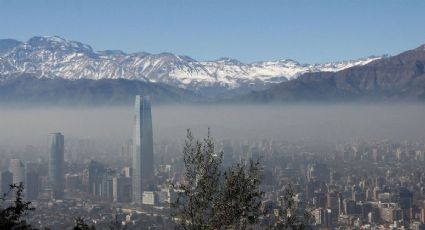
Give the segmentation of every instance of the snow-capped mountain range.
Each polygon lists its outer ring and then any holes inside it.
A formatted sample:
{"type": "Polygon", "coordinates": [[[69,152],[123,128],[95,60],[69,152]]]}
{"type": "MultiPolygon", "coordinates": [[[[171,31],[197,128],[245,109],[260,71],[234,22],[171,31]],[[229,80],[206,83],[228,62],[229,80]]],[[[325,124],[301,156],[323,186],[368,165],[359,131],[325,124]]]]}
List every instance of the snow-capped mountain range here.
{"type": "Polygon", "coordinates": [[[0,39],[0,81],[9,78],[25,74],[29,74],[41,78],[60,78],[73,80],[78,79],[126,79],[162,83],[187,89],[198,90],[217,87],[223,89],[261,89],[268,85],[278,83],[296,78],[306,72],[320,72],[325,71],[334,72],[355,66],[366,64],[383,57],[377,56],[356,60],[319,64],[301,64],[293,60],[288,59],[273,61],[265,61],[246,64],[233,59],[225,58],[213,61],[198,61],[186,56],[182,56],[169,53],[153,54],[141,52],[128,54],[121,51],[95,51],[88,45],[79,42],[66,40],[56,36],[50,37],[33,37],[26,42],[22,42],[11,39],[0,39]]]}

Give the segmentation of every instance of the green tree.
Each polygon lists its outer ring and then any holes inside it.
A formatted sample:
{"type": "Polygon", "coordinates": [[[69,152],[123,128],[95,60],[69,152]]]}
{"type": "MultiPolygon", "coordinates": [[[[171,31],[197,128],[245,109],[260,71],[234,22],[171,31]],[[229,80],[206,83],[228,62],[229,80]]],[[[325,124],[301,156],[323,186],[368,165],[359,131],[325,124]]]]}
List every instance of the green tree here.
{"type": "Polygon", "coordinates": [[[307,210],[300,210],[298,207],[298,203],[294,200],[295,194],[293,189],[290,184],[285,190],[284,194],[281,198],[281,207],[279,210],[279,214],[276,220],[272,223],[271,229],[283,229],[300,230],[309,229],[314,220],[312,214],[307,210]]]}
{"type": "Polygon", "coordinates": [[[23,191],[24,187],[22,183],[18,184],[20,185],[14,184],[10,185],[9,191],[0,198],[1,202],[3,203],[2,206],[6,203],[7,198],[10,193],[14,193],[14,199],[11,205],[5,208],[0,208],[0,229],[32,229],[31,225],[27,224],[23,218],[27,213],[27,212],[35,210],[31,205],[31,202],[27,201],[24,201],[23,196],[23,191]]]}
{"type": "Polygon", "coordinates": [[[174,210],[174,216],[178,221],[178,228],[187,229],[224,229],[228,228],[237,229],[245,229],[249,224],[254,224],[258,221],[260,200],[262,194],[259,190],[259,185],[260,181],[258,163],[251,162],[247,165],[241,163],[232,166],[223,173],[221,170],[222,166],[223,152],[215,152],[214,142],[208,129],[208,136],[201,141],[194,138],[190,130],[187,130],[187,137],[183,150],[185,169],[185,183],[175,187],[179,195],[177,201],[173,204],[174,210]]]}
{"type": "Polygon", "coordinates": [[[95,230],[95,229],[94,225],[91,225],[91,226],[86,223],[82,217],[77,217],[75,220],[75,226],[74,224],[73,230],[95,230]]]}
{"type": "Polygon", "coordinates": [[[113,218],[109,223],[108,225],[110,230],[125,230],[126,228],[126,226],[123,226],[121,222],[117,213],[115,213],[113,218]]]}
{"type": "Polygon", "coordinates": [[[216,212],[213,218],[213,225],[216,230],[223,226],[234,229],[246,229],[249,225],[257,223],[260,215],[260,208],[262,192],[260,192],[259,187],[260,182],[259,163],[251,160],[248,165],[244,164],[237,164],[227,169],[224,175],[224,181],[221,185],[219,195],[214,203],[214,207],[216,212]]]}

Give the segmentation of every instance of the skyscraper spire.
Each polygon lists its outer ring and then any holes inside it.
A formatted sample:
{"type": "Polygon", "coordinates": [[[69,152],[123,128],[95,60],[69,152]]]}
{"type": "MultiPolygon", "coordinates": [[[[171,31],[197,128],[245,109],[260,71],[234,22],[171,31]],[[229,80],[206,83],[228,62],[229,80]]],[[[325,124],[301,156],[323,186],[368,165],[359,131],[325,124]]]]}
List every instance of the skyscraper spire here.
{"type": "Polygon", "coordinates": [[[150,99],[148,96],[143,96],[137,95],[135,101],[134,129],[133,146],[133,173],[132,177],[133,179],[133,202],[140,204],[142,201],[143,191],[148,190],[153,180],[154,168],[153,163],[153,142],[152,121],[150,99]]]}

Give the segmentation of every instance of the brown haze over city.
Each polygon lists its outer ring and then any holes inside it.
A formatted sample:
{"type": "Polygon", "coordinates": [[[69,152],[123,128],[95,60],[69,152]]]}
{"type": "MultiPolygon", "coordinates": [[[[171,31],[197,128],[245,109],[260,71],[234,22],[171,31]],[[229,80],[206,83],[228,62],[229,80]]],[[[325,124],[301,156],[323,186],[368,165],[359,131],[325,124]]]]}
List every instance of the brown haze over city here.
{"type": "MultiPolygon", "coordinates": [[[[212,105],[208,106],[176,105],[152,105],[154,136],[154,140],[159,141],[163,139],[182,140],[185,136],[185,130],[190,127],[197,136],[204,136],[209,126],[214,138],[218,139],[257,140],[268,139],[295,141],[313,140],[330,142],[337,141],[348,141],[372,139],[413,140],[424,138],[425,122],[425,107],[421,105],[410,104],[406,105],[397,104],[373,105],[357,105],[350,104],[346,105],[212,105]]],[[[86,107],[82,108],[68,107],[22,108],[0,108],[0,144],[13,146],[36,145],[45,145],[47,134],[53,132],[62,132],[66,138],[74,138],[122,142],[132,138],[133,109],[130,105],[119,107],[86,107]]]]}

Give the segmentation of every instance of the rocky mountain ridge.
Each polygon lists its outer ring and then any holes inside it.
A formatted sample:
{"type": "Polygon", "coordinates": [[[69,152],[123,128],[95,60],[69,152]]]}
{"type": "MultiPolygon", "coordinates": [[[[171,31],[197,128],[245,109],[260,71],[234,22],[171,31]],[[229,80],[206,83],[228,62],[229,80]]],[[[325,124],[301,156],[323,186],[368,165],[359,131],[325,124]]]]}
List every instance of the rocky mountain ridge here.
{"type": "Polygon", "coordinates": [[[304,73],[327,71],[334,72],[354,66],[360,66],[382,58],[382,57],[371,57],[357,60],[320,64],[301,64],[293,60],[288,59],[273,61],[265,61],[246,64],[230,58],[224,58],[213,61],[197,61],[187,56],[177,55],[169,53],[153,54],[142,52],[128,54],[118,50],[95,51],[88,45],[54,36],[52,37],[33,37],[26,42],[22,42],[11,39],[0,40],[0,80],[27,74],[40,78],[48,78],[53,79],[60,78],[69,80],[86,79],[94,80],[107,79],[121,79],[136,80],[146,82],[162,83],[194,91],[202,92],[204,89],[218,93],[228,90],[238,90],[245,92],[264,89],[272,85],[296,78],[304,73]]]}

